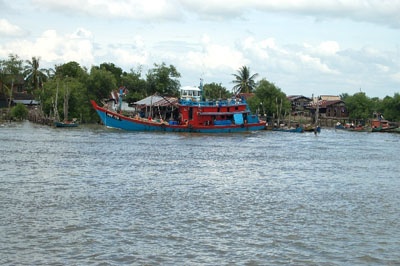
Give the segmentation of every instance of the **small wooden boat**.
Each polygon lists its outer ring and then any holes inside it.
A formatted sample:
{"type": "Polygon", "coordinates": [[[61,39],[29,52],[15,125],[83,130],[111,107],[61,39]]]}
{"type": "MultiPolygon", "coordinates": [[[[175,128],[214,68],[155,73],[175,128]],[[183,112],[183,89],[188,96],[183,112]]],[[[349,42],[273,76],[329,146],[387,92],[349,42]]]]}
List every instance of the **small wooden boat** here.
{"type": "Polygon", "coordinates": [[[400,133],[400,127],[398,127],[391,129],[387,130],[387,132],[392,133],[400,133]]]}
{"type": "Polygon", "coordinates": [[[304,127],[304,131],[307,132],[321,133],[321,127],[317,125],[307,125],[304,127]]]}
{"type": "Polygon", "coordinates": [[[295,133],[303,133],[304,131],[304,129],[300,126],[298,126],[294,128],[288,127],[276,127],[272,128],[272,131],[286,132],[295,133]]]}
{"type": "Polygon", "coordinates": [[[77,120],[74,120],[70,121],[55,121],[54,124],[55,127],[63,128],[66,127],[78,127],[79,124],[75,121],[77,120]]]}
{"type": "Polygon", "coordinates": [[[343,130],[357,132],[370,132],[371,130],[371,128],[366,126],[360,125],[356,125],[347,123],[344,125],[343,125],[339,122],[335,125],[335,129],[339,130],[343,130]]]}

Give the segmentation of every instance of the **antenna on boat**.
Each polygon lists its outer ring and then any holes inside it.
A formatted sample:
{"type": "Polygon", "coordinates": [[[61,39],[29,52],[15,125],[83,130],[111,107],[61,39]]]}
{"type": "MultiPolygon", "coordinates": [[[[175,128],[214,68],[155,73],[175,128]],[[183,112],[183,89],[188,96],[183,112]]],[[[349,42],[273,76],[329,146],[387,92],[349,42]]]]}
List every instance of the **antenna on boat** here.
{"type": "Polygon", "coordinates": [[[201,101],[202,101],[206,100],[204,98],[206,97],[204,97],[203,82],[203,78],[200,78],[200,83],[199,90],[200,88],[201,101]]]}

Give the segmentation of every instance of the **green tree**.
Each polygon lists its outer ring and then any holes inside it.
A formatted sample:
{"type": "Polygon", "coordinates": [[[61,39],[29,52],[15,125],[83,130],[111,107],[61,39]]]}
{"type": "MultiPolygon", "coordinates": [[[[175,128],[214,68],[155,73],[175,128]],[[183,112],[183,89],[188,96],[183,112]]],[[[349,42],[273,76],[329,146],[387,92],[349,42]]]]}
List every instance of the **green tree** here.
{"type": "Polygon", "coordinates": [[[138,101],[146,97],[146,91],[147,85],[146,80],[142,79],[141,76],[141,68],[139,68],[136,70],[131,69],[130,72],[125,75],[124,74],[121,78],[121,84],[127,88],[128,92],[128,94],[124,97],[124,101],[132,103],[133,102],[138,101]]]}
{"type": "Polygon", "coordinates": [[[218,84],[213,82],[214,83],[205,84],[203,87],[204,92],[203,92],[206,99],[223,99],[231,97],[232,95],[226,88],[221,85],[221,83],[218,84]]]}
{"type": "Polygon", "coordinates": [[[12,108],[11,112],[11,116],[19,120],[23,120],[27,118],[29,112],[27,108],[24,104],[20,103],[17,104],[17,105],[12,108]]]}
{"type": "Polygon", "coordinates": [[[64,64],[58,65],[55,66],[55,77],[58,78],[62,79],[67,77],[72,78],[77,78],[81,80],[82,81],[84,81],[87,76],[87,71],[86,69],[81,67],[78,63],[74,61],[70,61],[70,62],[64,64]]]}
{"type": "Polygon", "coordinates": [[[60,82],[59,95],[58,107],[62,112],[58,111],[62,114],[61,118],[64,119],[81,118],[85,121],[91,119],[86,116],[90,113],[87,111],[91,108],[88,97],[87,93],[86,84],[82,82],[79,78],[67,77],[60,82]],[[64,112],[65,112],[64,107],[64,97],[66,97],[68,108],[68,113],[66,118],[64,112]]]}
{"type": "Polygon", "coordinates": [[[115,78],[116,82],[118,86],[124,85],[121,81],[122,77],[128,73],[124,72],[123,72],[122,68],[115,66],[115,64],[113,63],[101,63],[99,67],[100,69],[104,69],[112,73],[115,78]]]}
{"type": "Polygon", "coordinates": [[[16,81],[22,79],[23,60],[19,59],[18,55],[10,54],[8,60],[0,60],[0,68],[1,94],[6,98],[10,98],[8,107],[10,113],[11,104],[11,100],[13,97],[13,88],[16,81]]]}
{"type": "Polygon", "coordinates": [[[14,54],[10,54],[8,60],[1,60],[0,63],[0,67],[2,75],[2,78],[4,78],[3,74],[4,75],[13,75],[14,77],[22,74],[23,68],[23,60],[20,59],[18,55],[14,54]]]}
{"type": "Polygon", "coordinates": [[[0,63],[0,80],[2,85],[1,89],[4,94],[5,92],[8,97],[11,88],[11,84],[15,82],[18,78],[19,79],[22,74],[23,68],[23,60],[19,59],[18,55],[10,54],[8,60],[1,60],[0,63]]]}
{"type": "Polygon", "coordinates": [[[57,82],[59,82],[55,79],[50,79],[44,83],[43,88],[38,96],[41,101],[41,108],[44,114],[51,116],[55,115],[54,114],[54,105],[56,94],[57,86],[57,82]]]}
{"type": "Polygon", "coordinates": [[[117,86],[115,78],[113,74],[105,69],[96,67],[92,67],[89,75],[87,84],[88,94],[89,98],[93,99],[98,102],[106,98],[109,98],[112,90],[117,89],[117,86]]]}
{"type": "Polygon", "coordinates": [[[372,117],[373,111],[374,113],[373,107],[373,103],[372,101],[369,97],[368,98],[364,92],[358,92],[360,93],[356,93],[352,96],[348,96],[344,101],[347,109],[349,112],[349,118],[358,120],[360,119],[367,120],[372,117]]]}
{"type": "Polygon", "coordinates": [[[393,97],[387,96],[381,101],[381,103],[380,107],[378,111],[382,113],[383,114],[385,119],[387,119],[391,121],[400,121],[400,95],[399,93],[395,93],[393,97]]]}
{"type": "Polygon", "coordinates": [[[256,86],[255,78],[258,76],[258,72],[252,75],[250,73],[250,68],[246,66],[242,66],[237,72],[237,74],[232,74],[235,78],[235,80],[233,80],[234,85],[233,90],[234,94],[245,93],[252,93],[256,86]]]}
{"type": "Polygon", "coordinates": [[[154,68],[149,70],[146,76],[147,86],[147,95],[150,95],[156,93],[167,96],[178,96],[179,94],[180,83],[178,79],[182,76],[172,64],[168,68],[165,63],[160,64],[162,65],[154,64],[154,68]]]}
{"type": "Polygon", "coordinates": [[[343,93],[340,95],[340,99],[343,101],[345,101],[347,97],[348,98],[350,95],[347,93],[343,93]]]}
{"type": "Polygon", "coordinates": [[[291,106],[286,94],[281,91],[281,89],[274,84],[265,79],[261,79],[263,80],[259,81],[255,90],[255,97],[253,97],[248,100],[251,110],[254,112],[258,110],[260,113],[265,114],[269,117],[277,117],[279,112],[279,117],[283,117],[285,114],[289,114],[291,110],[291,106]]]}
{"type": "Polygon", "coordinates": [[[54,117],[55,108],[60,115],[61,120],[64,119],[64,97],[68,95],[68,119],[77,118],[81,120],[81,122],[90,121],[94,118],[94,114],[89,101],[90,98],[88,90],[88,74],[85,68],[79,67],[81,66],[77,63],[73,61],[65,64],[57,65],[56,64],[54,73],[45,83],[40,95],[42,109],[44,113],[54,117]],[[58,106],[54,106],[56,102],[58,106]]]}

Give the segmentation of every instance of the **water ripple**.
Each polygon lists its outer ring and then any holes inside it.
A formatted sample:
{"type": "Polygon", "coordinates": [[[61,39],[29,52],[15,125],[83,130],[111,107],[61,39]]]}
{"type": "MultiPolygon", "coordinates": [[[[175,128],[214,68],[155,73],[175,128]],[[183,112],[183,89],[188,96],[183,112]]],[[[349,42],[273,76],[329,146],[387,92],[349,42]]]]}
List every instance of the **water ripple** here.
{"type": "Polygon", "coordinates": [[[25,123],[0,128],[1,171],[0,186],[0,263],[4,265],[216,265],[224,264],[257,265],[394,265],[400,261],[398,253],[400,234],[398,214],[400,210],[398,150],[400,146],[400,135],[339,132],[327,129],[317,136],[310,134],[283,134],[279,132],[256,132],[247,134],[217,135],[150,133],[133,133],[94,127],[82,127],[71,130],[62,130],[25,123]]]}

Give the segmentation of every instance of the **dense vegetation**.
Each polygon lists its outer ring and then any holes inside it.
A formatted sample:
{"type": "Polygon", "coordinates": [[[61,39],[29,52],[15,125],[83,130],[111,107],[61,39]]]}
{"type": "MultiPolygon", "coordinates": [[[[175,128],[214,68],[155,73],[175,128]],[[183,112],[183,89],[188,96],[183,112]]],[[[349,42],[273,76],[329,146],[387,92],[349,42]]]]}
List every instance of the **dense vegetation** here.
{"type": "MultiPolygon", "coordinates": [[[[131,69],[128,73],[112,63],[103,63],[98,66],[92,66],[90,70],[82,67],[76,62],[70,62],[56,66],[52,69],[40,69],[40,58],[34,57],[30,60],[22,60],[16,55],[9,55],[8,59],[0,60],[0,80],[2,84],[0,94],[8,98],[11,94],[10,87],[19,77],[23,77],[27,91],[33,94],[37,100],[41,101],[43,113],[51,116],[56,102],[60,115],[63,107],[63,97],[68,91],[69,99],[69,118],[75,117],[84,122],[97,121],[97,117],[90,104],[90,99],[99,101],[110,96],[111,91],[123,85],[129,91],[124,100],[128,102],[134,102],[153,94],[158,94],[168,96],[178,96],[179,92],[181,75],[173,65],[155,64],[147,73],[143,74],[141,68],[131,69]]],[[[255,97],[249,99],[250,109],[254,112],[259,112],[268,116],[275,116],[279,112],[283,115],[289,113],[291,107],[284,92],[278,87],[264,78],[257,82],[254,81],[258,74],[251,74],[249,67],[243,66],[234,75],[232,92],[220,84],[215,82],[204,84],[204,93],[206,98],[211,99],[225,98],[237,93],[254,93],[255,97]]],[[[370,119],[374,113],[383,113],[385,118],[394,121],[400,121],[400,93],[395,93],[393,97],[387,96],[383,99],[371,98],[361,92],[353,95],[343,94],[341,96],[350,114],[350,119],[370,119]]],[[[20,119],[27,115],[20,105],[15,112],[20,119]]]]}

